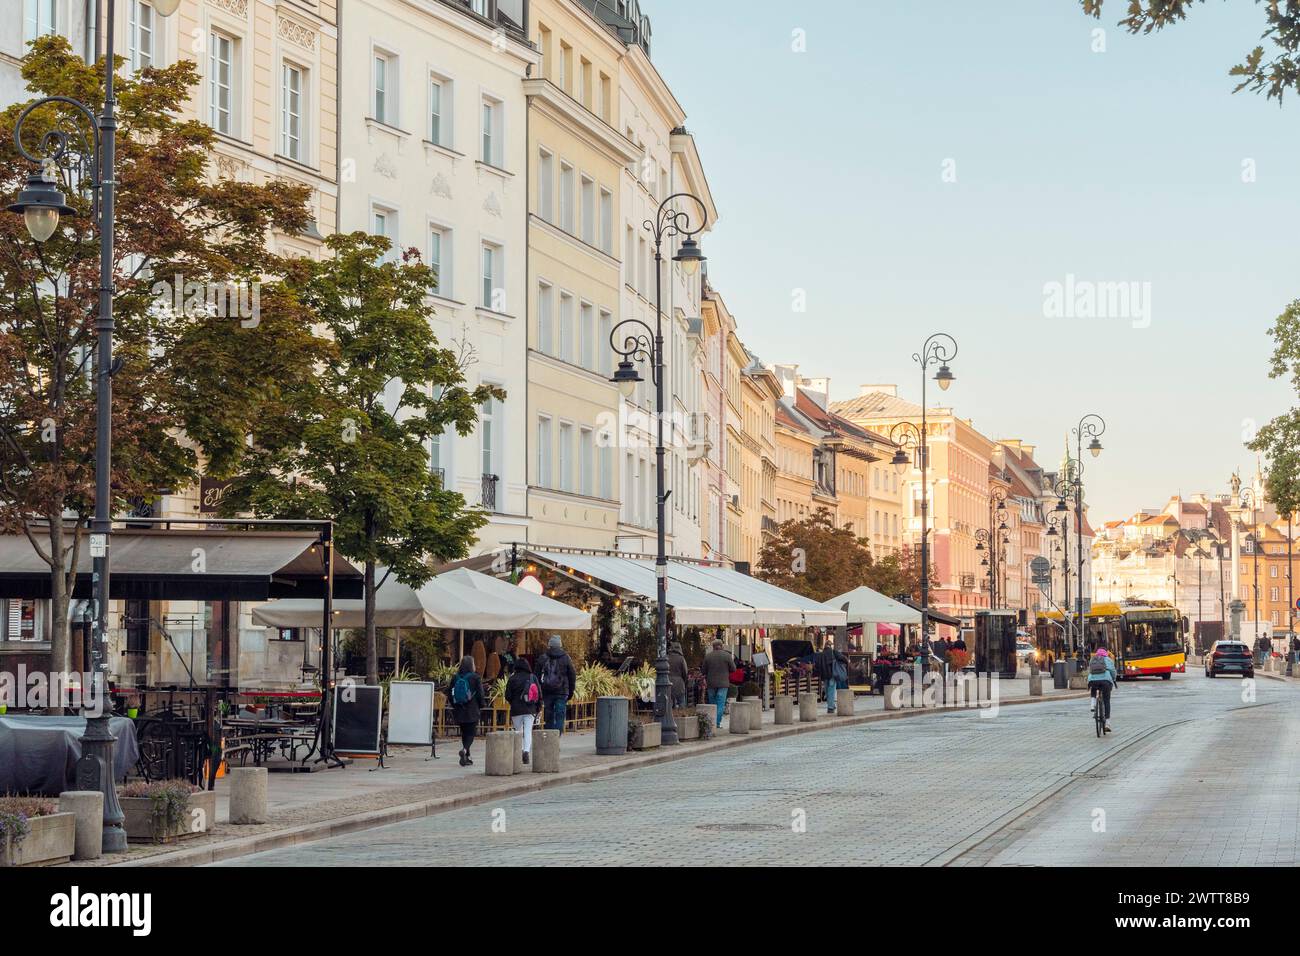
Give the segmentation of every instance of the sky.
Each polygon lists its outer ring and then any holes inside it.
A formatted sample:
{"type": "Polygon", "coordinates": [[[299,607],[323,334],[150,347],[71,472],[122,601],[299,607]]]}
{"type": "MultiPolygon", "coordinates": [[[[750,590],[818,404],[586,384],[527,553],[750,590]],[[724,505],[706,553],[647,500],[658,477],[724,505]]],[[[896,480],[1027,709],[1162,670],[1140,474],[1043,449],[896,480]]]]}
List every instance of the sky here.
{"type": "Polygon", "coordinates": [[[1227,71],[1259,43],[1265,25],[1261,7],[1240,0],[1194,7],[1185,22],[1149,36],[1131,36],[1116,24],[1128,3],[1109,0],[1100,21],[1085,16],[1077,0],[837,0],[821,3],[641,0],[653,28],[653,59],[686,111],[720,215],[704,244],[710,279],[737,318],[742,339],[764,362],[796,362],[805,376],[830,376],[832,399],[852,398],[863,383],[896,382],[902,396],[919,401],[920,368],[912,359],[930,332],[945,331],[958,340],[954,384],[943,401],[991,438],[1018,438],[1039,447],[1039,463],[1056,464],[1070,429],[1088,412],[1106,420],[1102,456],[1084,461],[1087,496],[1097,521],[1164,504],[1170,494],[1226,491],[1231,472],[1254,473],[1255,458],[1242,437],[1294,404],[1290,387],[1268,378],[1271,322],[1300,292],[1293,229],[1300,201],[1300,96],[1281,107],[1261,94],[1237,93],[1227,71]],[[1122,315],[1101,315],[1080,298],[1103,283],[1123,283],[1131,298],[1122,315]]]}

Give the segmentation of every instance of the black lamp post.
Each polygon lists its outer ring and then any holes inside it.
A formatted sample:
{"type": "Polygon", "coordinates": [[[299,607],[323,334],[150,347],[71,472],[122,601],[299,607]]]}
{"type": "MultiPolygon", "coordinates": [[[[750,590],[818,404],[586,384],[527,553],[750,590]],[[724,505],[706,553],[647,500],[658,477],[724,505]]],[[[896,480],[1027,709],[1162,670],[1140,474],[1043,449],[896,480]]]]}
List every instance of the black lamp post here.
{"type": "MultiPolygon", "coordinates": [[[[89,170],[93,220],[100,237],[100,277],[96,326],[97,348],[95,367],[97,412],[95,513],[91,531],[91,552],[93,556],[93,618],[92,663],[102,709],[98,715],[87,714],[87,728],[81,742],[83,755],[76,768],[76,787],[82,790],[100,790],[104,796],[103,852],[125,852],[127,845],[122,812],[115,793],[112,756],[115,739],[111,734],[108,695],[107,633],[110,573],[109,548],[112,520],[111,483],[111,418],[114,320],[113,315],[116,103],[114,88],[114,0],[108,0],[105,27],[104,102],[98,119],[91,108],[70,97],[56,96],[39,99],[22,110],[15,124],[14,139],[20,154],[39,167],[7,211],[21,213],[30,235],[39,244],[53,237],[63,216],[76,216],[76,210],[66,204],[57,184],[57,171],[72,145],[80,144],[82,158],[89,151],[94,167],[89,170]],[[92,133],[89,139],[80,127],[74,133],[56,127],[41,136],[39,153],[30,152],[21,140],[24,122],[35,109],[54,104],[73,110],[78,127],[83,119],[92,133]]],[[[175,12],[181,0],[150,0],[156,12],[165,18],[175,12]]]]}
{"type": "Polygon", "coordinates": [[[656,400],[657,604],[656,715],[661,723],[663,745],[677,744],[679,740],[672,708],[667,656],[666,588],[667,584],[665,458],[664,433],[665,404],[664,383],[664,346],[661,299],[662,271],[662,241],[667,236],[685,236],[674,259],[691,276],[706,259],[694,238],[707,225],[707,209],[700,199],[689,193],[676,193],[666,198],[659,206],[654,221],[647,220],[643,226],[653,234],[655,259],[655,328],[638,319],[623,319],[610,332],[610,346],[622,359],[611,379],[625,398],[630,398],[637,384],[643,380],[635,365],[639,360],[649,363],[656,392],[656,400]],[[694,201],[701,211],[699,225],[693,228],[688,214],[669,207],[679,197],[694,201]]]}
{"type": "Polygon", "coordinates": [[[914,423],[902,422],[893,426],[889,437],[901,446],[891,461],[901,474],[910,462],[902,449],[904,444],[914,446],[920,459],[922,496],[921,500],[922,522],[921,547],[921,631],[922,653],[929,658],[929,618],[928,471],[926,372],[931,364],[939,365],[934,377],[941,390],[947,390],[955,378],[947,363],[956,357],[958,346],[952,336],[941,332],[930,335],[925,341],[921,350],[912,356],[921,369],[921,423],[919,430],[914,423]]]}
{"type": "Polygon", "coordinates": [[[1100,455],[1102,448],[1099,438],[1105,431],[1105,422],[1098,414],[1086,414],[1073,430],[1076,440],[1076,461],[1079,465],[1074,491],[1075,496],[1076,540],[1078,575],[1077,615],[1082,633],[1084,614],[1084,560],[1083,545],[1082,454],[1085,439],[1088,439],[1087,449],[1094,458],[1100,455]]]}
{"type": "Polygon", "coordinates": [[[1244,488],[1240,494],[1240,503],[1243,508],[1249,508],[1251,515],[1250,523],[1251,531],[1247,538],[1249,543],[1252,560],[1253,580],[1253,601],[1254,637],[1258,640],[1260,619],[1259,612],[1259,597],[1260,591],[1258,579],[1258,537],[1256,525],[1256,504],[1254,491],[1250,488],[1244,488]]]}
{"type": "MultiPolygon", "coordinates": [[[[1059,525],[1063,547],[1062,566],[1065,588],[1062,607],[1068,622],[1070,601],[1069,582],[1071,571],[1069,557],[1068,534],[1069,498],[1074,497],[1076,512],[1081,508],[1082,466],[1078,460],[1066,460],[1064,469],[1054,481],[1053,490],[1059,499],[1053,510],[1053,530],[1059,525]]],[[[1080,545],[1079,581],[1077,588],[1079,595],[1075,621],[1068,630],[1070,655],[1083,645],[1075,637],[1075,625],[1081,638],[1083,633],[1082,592],[1082,566],[1081,545],[1082,537],[1081,518],[1076,514],[1076,532],[1080,545]]]]}

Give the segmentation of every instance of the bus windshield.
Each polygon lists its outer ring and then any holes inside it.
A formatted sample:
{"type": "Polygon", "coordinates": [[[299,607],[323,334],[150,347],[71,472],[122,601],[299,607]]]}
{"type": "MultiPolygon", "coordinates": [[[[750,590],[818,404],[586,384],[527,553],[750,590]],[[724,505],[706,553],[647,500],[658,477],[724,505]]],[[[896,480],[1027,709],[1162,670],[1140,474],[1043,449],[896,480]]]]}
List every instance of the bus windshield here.
{"type": "Polygon", "coordinates": [[[1133,657],[1164,654],[1179,652],[1183,649],[1177,621],[1172,619],[1153,619],[1149,620],[1128,620],[1126,630],[1126,656],[1133,657]]]}

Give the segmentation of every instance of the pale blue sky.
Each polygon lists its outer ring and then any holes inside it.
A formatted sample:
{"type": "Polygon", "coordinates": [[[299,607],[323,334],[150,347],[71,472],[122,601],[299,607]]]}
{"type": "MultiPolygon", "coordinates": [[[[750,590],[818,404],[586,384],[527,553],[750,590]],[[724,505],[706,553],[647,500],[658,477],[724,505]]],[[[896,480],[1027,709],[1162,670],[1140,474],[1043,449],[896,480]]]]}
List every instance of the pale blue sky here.
{"type": "Polygon", "coordinates": [[[798,362],[804,374],[831,376],[833,398],[851,398],[860,383],[897,381],[905,397],[919,398],[918,371],[910,357],[930,331],[947,330],[959,340],[955,385],[944,398],[985,433],[1039,444],[1039,461],[1055,462],[1068,429],[1087,411],[1105,416],[1104,455],[1086,466],[1094,518],[1119,517],[1177,492],[1224,491],[1232,469],[1253,470],[1254,455],[1241,446],[1245,420],[1266,421],[1293,401],[1287,386],[1267,379],[1270,322],[1300,291],[1294,224],[1300,203],[1300,97],[1281,108],[1252,93],[1233,94],[1228,69],[1259,41],[1264,15],[1253,2],[1210,3],[1162,34],[1132,37],[1114,25],[1127,3],[1113,0],[1100,23],[1084,16],[1076,0],[866,0],[814,3],[642,0],[654,31],[654,60],[688,113],[722,219],[706,243],[711,279],[737,317],[744,340],[766,362],[798,362]],[[1137,329],[1131,320],[1044,318],[1043,285],[1069,275],[1081,280],[1151,283],[1151,326],[1137,329]],[[808,314],[791,313],[794,288],[807,290],[808,314]],[[1107,52],[1092,53],[1092,29],[1105,27],[1107,52]],[[807,53],[790,51],[794,29],[806,30],[807,53]],[[1242,183],[1244,159],[1254,160],[1257,181],[1242,183]],[[954,159],[957,182],[942,182],[942,164],[954,159]]]}

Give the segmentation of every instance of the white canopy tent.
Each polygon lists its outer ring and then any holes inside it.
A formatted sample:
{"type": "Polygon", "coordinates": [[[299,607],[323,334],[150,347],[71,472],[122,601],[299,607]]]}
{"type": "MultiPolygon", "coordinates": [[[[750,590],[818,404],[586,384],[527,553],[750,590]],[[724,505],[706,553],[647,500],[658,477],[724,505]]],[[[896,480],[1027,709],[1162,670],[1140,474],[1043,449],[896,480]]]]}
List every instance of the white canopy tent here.
{"type": "MultiPolygon", "coordinates": [[[[590,614],[503,581],[462,567],[439,575],[416,590],[389,576],[376,591],[376,625],[383,628],[424,627],[464,630],[584,630],[591,627],[590,614]]],[[[267,603],[252,609],[252,622],[262,626],[292,628],[321,626],[321,605],[319,601],[292,599],[267,603]]],[[[359,628],[364,626],[364,602],[359,600],[334,601],[334,628],[359,628]]],[[[377,573],[382,580],[387,570],[380,568],[377,573]]]]}
{"type": "Polygon", "coordinates": [[[920,611],[889,598],[866,586],[861,586],[824,602],[823,607],[839,610],[848,602],[847,623],[852,624],[883,623],[919,625],[921,621],[920,611]]]}

